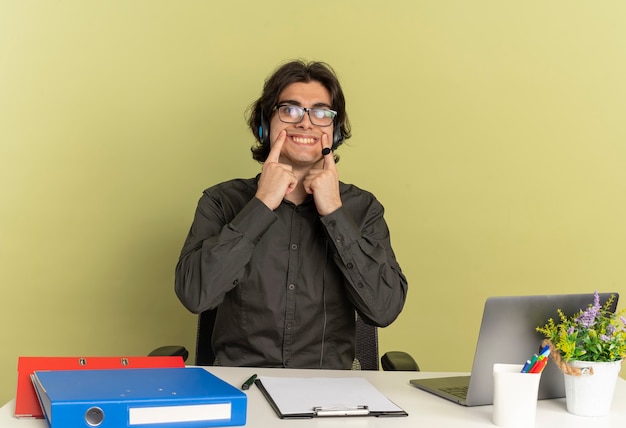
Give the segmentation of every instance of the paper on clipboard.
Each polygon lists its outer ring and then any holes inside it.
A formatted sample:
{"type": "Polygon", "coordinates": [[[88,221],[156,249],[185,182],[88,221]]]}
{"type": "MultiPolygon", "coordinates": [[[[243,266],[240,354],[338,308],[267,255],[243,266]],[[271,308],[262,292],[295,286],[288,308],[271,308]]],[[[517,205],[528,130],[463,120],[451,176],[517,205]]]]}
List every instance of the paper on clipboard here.
{"type": "Polygon", "coordinates": [[[323,416],[404,416],[408,415],[404,410],[396,405],[364,378],[309,378],[275,377],[260,376],[256,381],[257,385],[266,397],[280,418],[307,418],[323,416]]]}

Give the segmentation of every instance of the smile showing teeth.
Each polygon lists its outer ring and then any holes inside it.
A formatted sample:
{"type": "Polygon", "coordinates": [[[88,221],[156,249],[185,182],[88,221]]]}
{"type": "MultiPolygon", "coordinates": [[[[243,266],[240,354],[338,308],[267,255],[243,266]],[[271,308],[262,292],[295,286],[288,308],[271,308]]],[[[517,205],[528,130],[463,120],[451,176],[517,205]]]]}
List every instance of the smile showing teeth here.
{"type": "Polygon", "coordinates": [[[315,138],[307,137],[300,137],[292,136],[292,140],[297,143],[302,144],[308,144],[306,145],[314,144],[316,140],[315,138]]]}

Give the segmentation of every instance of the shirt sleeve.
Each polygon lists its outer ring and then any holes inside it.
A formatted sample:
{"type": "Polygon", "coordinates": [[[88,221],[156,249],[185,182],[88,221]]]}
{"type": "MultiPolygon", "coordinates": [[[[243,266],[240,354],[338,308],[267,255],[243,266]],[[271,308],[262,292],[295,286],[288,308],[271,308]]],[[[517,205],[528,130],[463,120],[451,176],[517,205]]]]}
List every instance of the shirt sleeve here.
{"type": "Polygon", "coordinates": [[[175,290],[178,297],[185,307],[192,312],[199,313],[218,306],[222,301],[226,293],[237,286],[246,266],[249,261],[256,243],[276,219],[276,215],[264,204],[254,196],[229,222],[218,201],[210,197],[205,192],[199,201],[191,228],[184,245],[175,272],[175,290]]]}
{"type": "Polygon", "coordinates": [[[391,246],[388,227],[383,217],[384,209],[374,198],[366,209],[364,216],[357,221],[348,208],[343,207],[321,219],[336,251],[334,258],[337,265],[345,277],[348,296],[360,315],[370,323],[380,327],[388,326],[397,318],[405,303],[408,286],[406,278],[402,272],[391,246]]]}

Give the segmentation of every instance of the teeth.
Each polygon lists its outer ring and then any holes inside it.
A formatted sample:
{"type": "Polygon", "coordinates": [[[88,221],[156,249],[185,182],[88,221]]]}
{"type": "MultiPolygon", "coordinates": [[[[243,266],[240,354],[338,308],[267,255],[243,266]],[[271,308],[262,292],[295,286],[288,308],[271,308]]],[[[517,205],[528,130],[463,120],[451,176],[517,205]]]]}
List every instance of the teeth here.
{"type": "Polygon", "coordinates": [[[312,138],[296,137],[292,137],[293,141],[300,144],[314,144],[316,139],[312,138]]]}

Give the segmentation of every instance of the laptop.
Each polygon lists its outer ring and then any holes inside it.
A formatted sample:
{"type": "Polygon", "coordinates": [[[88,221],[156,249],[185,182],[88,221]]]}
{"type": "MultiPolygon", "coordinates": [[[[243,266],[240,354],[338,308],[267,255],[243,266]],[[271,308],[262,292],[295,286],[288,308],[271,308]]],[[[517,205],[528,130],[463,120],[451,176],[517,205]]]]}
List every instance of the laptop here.
{"type": "MultiPolygon", "coordinates": [[[[538,326],[543,326],[550,317],[558,323],[557,309],[561,309],[566,316],[571,316],[593,303],[594,294],[562,294],[558,295],[513,296],[490,297],[486,301],[470,376],[442,377],[410,380],[410,384],[417,388],[432,393],[461,405],[470,406],[488,405],[493,403],[493,363],[522,364],[534,354],[539,352],[544,336],[534,330],[538,326]]],[[[538,399],[559,398],[565,396],[563,374],[551,360],[542,373],[538,395],[538,399]]],[[[610,310],[615,312],[619,295],[615,293],[600,293],[600,302],[603,306],[611,295],[616,295],[610,310]]]]}

